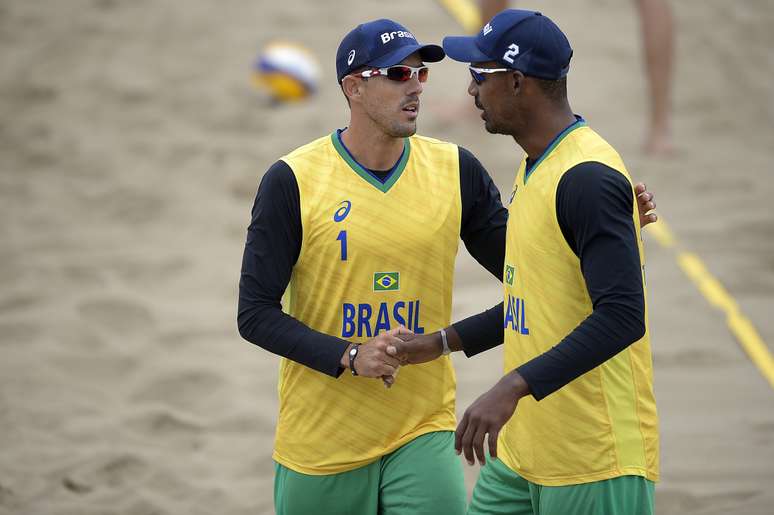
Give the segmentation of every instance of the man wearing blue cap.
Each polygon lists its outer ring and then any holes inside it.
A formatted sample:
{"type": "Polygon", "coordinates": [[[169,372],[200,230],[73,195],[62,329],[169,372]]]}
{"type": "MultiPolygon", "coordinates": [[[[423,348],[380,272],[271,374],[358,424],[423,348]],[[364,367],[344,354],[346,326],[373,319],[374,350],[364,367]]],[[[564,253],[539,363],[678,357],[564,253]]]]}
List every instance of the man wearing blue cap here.
{"type": "Polygon", "coordinates": [[[461,464],[453,449],[455,418],[455,376],[449,356],[403,371],[395,382],[398,360],[385,352],[400,333],[430,334],[450,324],[454,262],[460,237],[475,258],[495,276],[501,275],[506,214],[490,176],[469,152],[450,143],[415,135],[423,85],[429,74],[424,63],[440,61],[445,54],[439,45],[421,45],[407,28],[384,18],[357,26],[342,40],[336,56],[337,79],[352,111],[349,125],[285,155],[265,173],[258,191],[246,244],[241,275],[238,323],[242,337],[282,357],[279,390],[280,405],[273,457],[276,462],[275,507],[277,514],[463,514],[466,498],[461,464]],[[287,288],[286,315],[279,302],[287,288]]]}
{"type": "MultiPolygon", "coordinates": [[[[497,278],[502,276],[507,214],[492,179],[471,153],[453,144],[415,135],[423,84],[429,75],[423,62],[441,61],[445,54],[440,46],[419,44],[410,30],[390,20],[378,20],[357,26],[341,41],[336,59],[338,81],[352,110],[349,125],[283,156],[264,175],[256,197],[242,264],[238,322],[242,337],[282,357],[279,388],[280,406],[273,457],[276,462],[275,507],[277,514],[462,514],[465,509],[465,492],[460,462],[453,450],[455,419],[455,378],[443,329],[449,325],[455,256],[460,238],[474,257],[497,278]],[[386,352],[411,330],[444,355],[430,363],[406,368],[395,382],[398,360],[386,352]],[[281,310],[280,299],[287,289],[287,314],[281,310]],[[392,388],[382,388],[380,378],[392,388]]],[[[640,199],[643,212],[653,207],[648,192],[640,199]]],[[[502,343],[502,325],[493,329],[502,343]]]]}
{"type": "MultiPolygon", "coordinates": [[[[476,37],[445,37],[443,48],[453,60],[469,63],[472,79],[469,88],[489,132],[511,135],[527,154],[515,178],[511,197],[504,268],[504,312],[492,314],[490,325],[505,328],[505,376],[468,408],[456,431],[455,446],[472,465],[476,455],[483,466],[468,513],[537,514],[653,514],[654,481],[658,479],[658,422],[652,384],[652,363],[647,325],[643,250],[632,182],[618,153],[571,110],[566,94],[566,80],[573,51],[565,35],[551,20],[535,11],[505,10],[493,18],[476,37]],[[488,454],[495,459],[485,460],[484,439],[488,435],[488,454]]],[[[482,326],[484,314],[474,318],[482,326]]],[[[473,339],[461,333],[463,342],[473,339]]]]}

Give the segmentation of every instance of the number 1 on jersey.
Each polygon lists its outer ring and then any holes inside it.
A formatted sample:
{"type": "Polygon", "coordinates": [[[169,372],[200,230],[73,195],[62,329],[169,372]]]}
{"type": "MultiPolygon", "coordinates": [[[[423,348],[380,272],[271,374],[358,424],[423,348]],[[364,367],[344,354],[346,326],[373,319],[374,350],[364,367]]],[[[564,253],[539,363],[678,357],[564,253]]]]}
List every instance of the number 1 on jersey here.
{"type": "MultiPolygon", "coordinates": [[[[334,213],[333,219],[335,223],[341,222],[346,218],[350,211],[352,204],[350,200],[345,200],[340,203],[341,207],[337,209],[334,213]]],[[[346,230],[341,230],[336,239],[341,242],[341,261],[347,261],[347,235],[346,230]]]]}
{"type": "Polygon", "coordinates": [[[347,235],[346,230],[341,230],[337,238],[341,243],[341,261],[347,261],[347,235]]]}

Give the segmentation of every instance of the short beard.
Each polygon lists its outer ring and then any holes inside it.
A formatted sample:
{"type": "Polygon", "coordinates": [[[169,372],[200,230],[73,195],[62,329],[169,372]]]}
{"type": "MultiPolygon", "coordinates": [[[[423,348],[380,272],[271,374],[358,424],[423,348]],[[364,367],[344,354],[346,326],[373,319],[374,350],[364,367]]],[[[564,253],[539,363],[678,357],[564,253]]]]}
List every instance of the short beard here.
{"type": "Polygon", "coordinates": [[[388,127],[384,128],[386,134],[391,137],[398,138],[403,138],[413,136],[416,132],[416,123],[409,125],[395,123],[388,127]]]}
{"type": "Polygon", "coordinates": [[[372,114],[366,109],[366,113],[373,123],[379,127],[387,135],[394,138],[403,138],[413,136],[416,132],[417,122],[403,124],[385,117],[378,113],[372,114]]]}
{"type": "Polygon", "coordinates": [[[491,134],[498,134],[509,135],[510,133],[487,120],[485,122],[485,130],[491,134]]]}

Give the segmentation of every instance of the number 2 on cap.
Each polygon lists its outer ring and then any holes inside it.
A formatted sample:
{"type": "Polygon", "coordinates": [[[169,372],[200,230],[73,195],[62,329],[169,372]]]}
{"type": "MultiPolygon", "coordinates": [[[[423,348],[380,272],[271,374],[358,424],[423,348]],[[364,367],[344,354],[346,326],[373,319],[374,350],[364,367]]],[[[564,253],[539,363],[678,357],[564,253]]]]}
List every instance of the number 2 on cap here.
{"type": "Polygon", "coordinates": [[[515,44],[511,44],[508,48],[503,57],[503,61],[504,60],[512,64],[514,63],[513,57],[517,56],[519,52],[519,47],[515,44]]]}

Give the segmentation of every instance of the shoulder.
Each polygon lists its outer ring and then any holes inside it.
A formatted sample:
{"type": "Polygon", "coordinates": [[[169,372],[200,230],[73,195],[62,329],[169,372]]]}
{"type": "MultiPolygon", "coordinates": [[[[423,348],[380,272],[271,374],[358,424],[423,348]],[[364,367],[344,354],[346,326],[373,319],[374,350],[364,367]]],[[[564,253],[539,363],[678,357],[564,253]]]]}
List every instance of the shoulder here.
{"type": "Polygon", "coordinates": [[[293,171],[287,162],[281,159],[270,166],[261,180],[260,187],[260,192],[269,194],[283,192],[298,192],[298,187],[297,182],[293,171]]]}
{"type": "Polygon", "coordinates": [[[431,137],[415,134],[409,137],[409,138],[412,143],[434,146],[432,145],[452,145],[457,146],[453,143],[431,137]]]}
{"type": "Polygon", "coordinates": [[[625,173],[604,163],[596,161],[587,161],[575,165],[566,171],[559,182],[559,190],[579,196],[589,196],[593,197],[601,195],[607,196],[612,193],[625,194],[630,195],[632,191],[631,183],[625,173]]]}
{"type": "Polygon", "coordinates": [[[253,209],[253,219],[277,216],[284,216],[298,209],[299,189],[295,176],[288,164],[281,159],[270,166],[261,179],[255,198],[253,209]]]}
{"type": "Polygon", "coordinates": [[[329,167],[333,161],[336,152],[332,138],[333,134],[328,134],[299,147],[280,158],[288,167],[291,174],[295,176],[294,182],[307,183],[313,183],[319,169],[329,167]]]}
{"type": "Polygon", "coordinates": [[[474,154],[470,151],[464,147],[460,146],[458,148],[461,169],[468,168],[479,168],[483,169],[483,166],[474,154]]]}
{"type": "Polygon", "coordinates": [[[444,153],[453,153],[456,157],[457,151],[457,145],[453,143],[421,135],[414,135],[409,138],[412,153],[413,152],[444,153]]]}
{"type": "Polygon", "coordinates": [[[299,147],[280,158],[292,166],[293,162],[308,158],[313,155],[328,152],[332,149],[332,135],[328,134],[299,147]]]}
{"type": "Polygon", "coordinates": [[[561,223],[572,225],[571,220],[577,220],[595,221],[630,218],[634,208],[634,198],[633,189],[627,177],[620,171],[615,169],[604,163],[590,161],[578,164],[567,171],[560,181],[557,189],[556,204],[557,214],[561,223]]]}
{"type": "Polygon", "coordinates": [[[488,183],[493,182],[487,170],[473,153],[462,146],[458,147],[459,158],[460,176],[463,183],[470,181],[473,183],[483,182],[488,183]]]}
{"type": "Polygon", "coordinates": [[[617,170],[625,175],[625,168],[623,160],[617,150],[602,136],[589,126],[585,126],[578,130],[582,137],[576,141],[576,151],[581,161],[596,162],[603,162],[609,164],[612,168],[617,170]]]}

